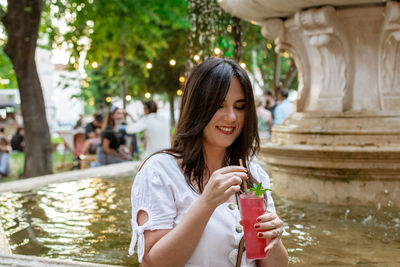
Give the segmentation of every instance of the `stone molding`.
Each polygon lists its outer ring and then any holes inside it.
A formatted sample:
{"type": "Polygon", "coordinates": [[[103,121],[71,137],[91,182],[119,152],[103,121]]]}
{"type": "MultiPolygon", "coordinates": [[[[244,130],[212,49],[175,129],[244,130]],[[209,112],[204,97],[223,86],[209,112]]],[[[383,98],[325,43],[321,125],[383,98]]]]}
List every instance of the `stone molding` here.
{"type": "Polygon", "coordinates": [[[312,9],[296,13],[294,17],[294,21],[302,30],[304,35],[309,41],[310,45],[316,48],[316,53],[310,53],[311,58],[309,60],[315,63],[313,67],[315,71],[313,75],[319,79],[313,85],[319,92],[319,96],[317,108],[319,110],[344,111],[342,103],[348,86],[347,64],[348,58],[345,54],[349,50],[345,36],[342,32],[340,23],[338,21],[335,8],[328,6],[317,9],[312,9]]]}
{"type": "Polygon", "coordinates": [[[302,41],[295,42],[291,41],[290,44],[286,39],[286,31],[292,27],[288,27],[286,22],[284,23],[282,19],[269,19],[264,21],[263,21],[261,25],[262,29],[261,31],[263,36],[269,39],[274,39],[276,53],[281,53],[288,50],[291,54],[298,71],[298,79],[299,83],[298,92],[299,92],[297,101],[296,106],[296,111],[303,111],[305,106],[305,100],[308,99],[308,94],[309,90],[304,90],[305,86],[309,87],[309,62],[307,58],[307,54],[298,52],[298,48],[302,48],[302,41]]]}
{"type": "Polygon", "coordinates": [[[385,148],[396,147],[400,148],[400,116],[394,113],[362,112],[297,112],[291,116],[280,125],[272,127],[273,132],[271,142],[278,144],[298,144],[303,145],[340,146],[378,147],[385,148]]]}
{"type": "Polygon", "coordinates": [[[379,66],[379,85],[382,96],[383,103],[381,103],[383,109],[400,110],[398,103],[400,100],[400,26],[400,3],[396,2],[388,2],[385,11],[385,18],[382,31],[380,43],[379,66]]]}
{"type": "Polygon", "coordinates": [[[366,205],[373,206],[379,203],[383,206],[400,207],[400,186],[399,179],[400,165],[398,164],[400,156],[400,147],[385,148],[375,147],[345,146],[289,145],[270,144],[261,148],[259,158],[267,163],[268,170],[273,180],[273,190],[278,194],[290,198],[329,203],[351,205],[366,205]]]}
{"type": "Polygon", "coordinates": [[[304,111],[308,104],[313,110],[343,111],[351,109],[352,94],[349,88],[350,79],[349,74],[349,45],[346,36],[343,32],[341,23],[337,17],[335,8],[328,6],[320,8],[297,12],[293,17],[284,22],[280,19],[271,19],[267,20],[262,23],[262,34],[267,38],[273,38],[275,41],[277,54],[288,50],[292,55],[299,72],[300,86],[299,90],[300,94],[298,98],[298,111],[304,111]],[[318,99],[315,104],[305,103],[310,97],[318,99]],[[310,87],[313,87],[313,93],[310,92],[310,87]]]}
{"type": "Polygon", "coordinates": [[[296,12],[313,7],[318,6],[334,5],[343,7],[348,6],[353,6],[373,4],[380,4],[388,0],[278,0],[218,0],[219,5],[229,13],[246,20],[262,21],[271,18],[290,17],[296,12]]]}

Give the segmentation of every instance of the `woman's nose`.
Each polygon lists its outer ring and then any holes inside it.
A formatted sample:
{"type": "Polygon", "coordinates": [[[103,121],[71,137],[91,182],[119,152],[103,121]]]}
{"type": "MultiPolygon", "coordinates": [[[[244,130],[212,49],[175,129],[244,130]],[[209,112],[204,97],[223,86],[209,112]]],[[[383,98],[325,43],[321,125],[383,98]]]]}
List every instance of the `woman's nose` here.
{"type": "Polygon", "coordinates": [[[226,111],[225,115],[225,119],[228,121],[235,121],[236,119],[236,114],[233,108],[228,108],[226,111]]]}

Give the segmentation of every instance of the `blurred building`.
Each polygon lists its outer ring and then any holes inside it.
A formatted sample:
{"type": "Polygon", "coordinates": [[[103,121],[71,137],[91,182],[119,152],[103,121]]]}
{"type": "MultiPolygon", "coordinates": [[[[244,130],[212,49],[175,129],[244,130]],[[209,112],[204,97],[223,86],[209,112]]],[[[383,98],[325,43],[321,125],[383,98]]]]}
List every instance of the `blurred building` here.
{"type": "Polygon", "coordinates": [[[84,102],[77,97],[81,94],[81,78],[78,71],[68,71],[66,65],[60,64],[53,64],[51,60],[52,56],[52,52],[45,49],[37,48],[36,53],[36,61],[38,74],[41,82],[46,109],[46,114],[49,127],[52,132],[61,129],[72,128],[78,119],[80,114],[83,114],[84,110],[84,102]]]}

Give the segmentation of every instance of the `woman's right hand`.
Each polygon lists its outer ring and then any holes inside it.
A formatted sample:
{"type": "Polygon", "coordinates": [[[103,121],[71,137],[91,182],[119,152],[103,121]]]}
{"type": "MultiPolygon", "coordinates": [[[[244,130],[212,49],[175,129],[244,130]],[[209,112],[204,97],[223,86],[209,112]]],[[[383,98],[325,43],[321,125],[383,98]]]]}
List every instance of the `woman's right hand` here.
{"type": "Polygon", "coordinates": [[[238,166],[228,166],[217,170],[213,172],[207,183],[201,196],[201,199],[208,205],[216,207],[221,204],[225,202],[235,193],[241,190],[240,186],[242,183],[243,179],[248,180],[247,171],[244,167],[238,166]]]}

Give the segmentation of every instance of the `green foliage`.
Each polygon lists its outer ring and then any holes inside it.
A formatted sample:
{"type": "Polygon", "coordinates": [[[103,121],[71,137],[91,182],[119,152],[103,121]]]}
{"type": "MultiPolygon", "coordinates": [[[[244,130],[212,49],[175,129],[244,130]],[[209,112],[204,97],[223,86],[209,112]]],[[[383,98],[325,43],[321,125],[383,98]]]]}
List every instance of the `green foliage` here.
{"type": "MultiPolygon", "coordinates": [[[[78,62],[85,55],[84,69],[87,75],[82,84],[82,92],[80,96],[87,102],[94,102],[95,107],[105,102],[106,97],[120,95],[121,83],[125,83],[127,94],[140,99],[146,91],[153,93],[167,93],[172,98],[180,86],[179,76],[189,72],[197,64],[192,57],[197,54],[203,59],[215,55],[214,48],[221,48],[221,53],[216,56],[235,58],[235,45],[242,46],[242,62],[246,63],[247,69],[251,74],[260,73],[263,81],[258,85],[268,88],[274,88],[274,46],[272,40],[267,40],[263,37],[259,26],[245,21],[239,21],[243,30],[240,34],[241,44],[236,44],[233,17],[224,11],[215,0],[117,0],[67,0],[44,0],[40,33],[41,38],[48,38],[50,42],[42,47],[53,49],[58,47],[68,50],[71,54],[69,65],[70,69],[78,69],[78,62]],[[177,63],[173,68],[169,64],[169,59],[175,59],[177,63]],[[150,70],[146,68],[146,62],[151,62],[154,67],[150,70]],[[61,21],[63,23],[54,23],[54,19],[61,21]],[[92,67],[93,62],[97,63],[98,67],[92,67]],[[121,60],[124,54],[127,60],[121,60]]],[[[15,74],[7,56],[0,50],[0,78],[10,80],[8,85],[0,84],[0,88],[17,88],[15,74]]],[[[293,62],[291,58],[281,57],[280,81],[284,79],[293,62]]],[[[86,108],[90,112],[94,107],[86,108]]],[[[0,45],[6,41],[0,40],[0,45]]],[[[296,87],[296,82],[291,87],[296,87]]]]}
{"type": "Polygon", "coordinates": [[[171,47],[167,39],[171,31],[184,31],[191,26],[186,20],[187,4],[185,0],[154,0],[150,1],[140,0],[136,1],[126,0],[116,1],[94,0],[72,0],[67,2],[57,1],[51,7],[59,12],[51,14],[61,20],[66,21],[69,30],[61,35],[61,29],[49,24],[44,31],[49,32],[51,41],[58,47],[68,47],[72,59],[70,60],[71,68],[77,69],[79,60],[82,52],[86,52],[85,69],[88,75],[84,83],[82,97],[87,100],[93,98],[96,104],[103,102],[107,96],[119,95],[122,80],[126,86],[128,95],[142,95],[148,88],[147,80],[150,76],[150,72],[146,67],[146,62],[153,62],[158,59],[160,52],[171,47]],[[99,67],[93,67],[92,62],[97,62],[99,67]],[[122,61],[123,56],[127,59],[122,61]]]}
{"type": "MultiPolygon", "coordinates": [[[[4,53],[3,46],[0,46],[0,88],[16,88],[19,86],[18,85],[14,69],[8,56],[4,53]]],[[[0,38],[0,43],[1,45],[2,41],[0,38]]]]}
{"type": "Polygon", "coordinates": [[[267,191],[273,191],[270,189],[264,189],[262,188],[262,184],[261,182],[257,184],[252,185],[254,186],[253,187],[246,190],[245,193],[248,194],[251,192],[254,192],[256,196],[260,196],[264,194],[267,191]]]}
{"type": "MultiPolygon", "coordinates": [[[[189,4],[189,17],[192,24],[192,29],[190,33],[188,42],[190,54],[193,55],[198,54],[204,59],[212,56],[216,56],[214,49],[218,47],[222,51],[218,56],[236,59],[235,45],[242,51],[241,62],[245,63],[247,69],[253,76],[258,72],[261,76],[263,81],[254,80],[261,87],[268,89],[275,88],[274,82],[275,70],[274,56],[275,56],[273,40],[268,40],[262,36],[260,26],[246,21],[240,20],[240,24],[242,31],[239,33],[235,32],[235,27],[234,18],[223,10],[218,4],[216,0],[188,0],[189,4]],[[241,39],[241,43],[235,43],[235,38],[241,39]]],[[[281,61],[279,73],[279,81],[284,80],[293,62],[292,58],[281,56],[281,61]]],[[[295,83],[290,88],[297,88],[295,83]]],[[[190,61],[194,63],[192,56],[190,61]]],[[[191,67],[196,65],[192,63],[191,67]]]]}

